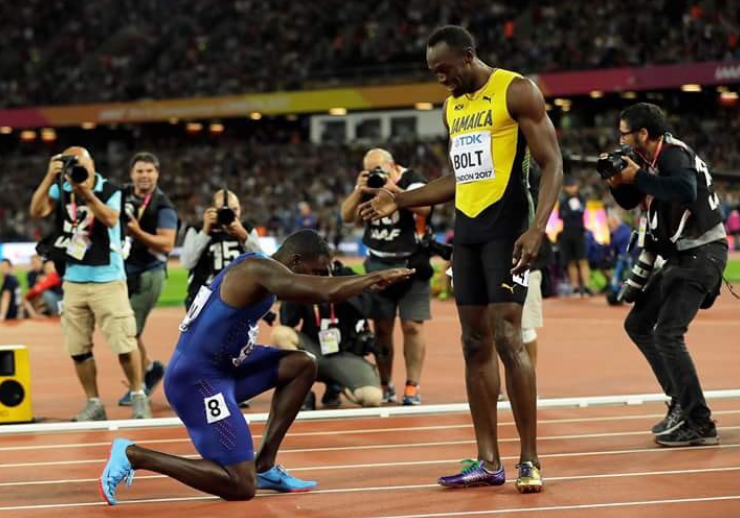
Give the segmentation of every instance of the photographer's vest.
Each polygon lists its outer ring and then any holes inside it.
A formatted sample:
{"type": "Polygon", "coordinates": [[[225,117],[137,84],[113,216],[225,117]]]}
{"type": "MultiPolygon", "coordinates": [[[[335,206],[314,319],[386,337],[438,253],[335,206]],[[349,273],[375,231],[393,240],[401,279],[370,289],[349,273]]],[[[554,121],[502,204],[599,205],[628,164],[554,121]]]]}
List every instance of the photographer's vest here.
{"type": "Polygon", "coordinates": [[[502,69],[495,69],[486,84],[474,93],[447,97],[445,116],[450,135],[449,156],[456,178],[455,213],[455,243],[476,244],[499,238],[516,238],[527,228],[530,218],[534,218],[534,209],[527,189],[530,156],[526,141],[517,121],[512,118],[507,105],[507,90],[512,81],[522,75],[502,69]]]}
{"type": "MultiPolygon", "coordinates": [[[[371,255],[382,258],[407,258],[415,252],[417,247],[417,220],[415,214],[408,210],[402,209],[389,216],[366,224],[362,242],[368,248],[371,255]]],[[[396,185],[405,191],[411,185],[429,183],[422,175],[410,169],[405,169],[396,185]]]]}
{"type": "MultiPolygon", "coordinates": [[[[60,196],[64,207],[63,218],[60,217],[60,211],[54,211],[57,215],[55,222],[57,229],[61,229],[59,235],[55,241],[54,246],[66,252],[67,247],[75,231],[85,233],[90,240],[90,246],[84,256],[79,260],[66,253],[64,261],[68,264],[76,264],[92,266],[104,266],[110,263],[110,249],[120,250],[121,243],[110,243],[109,228],[101,222],[95,219],[93,213],[86,205],[79,203],[79,197],[68,191],[65,188],[60,196]]],[[[103,182],[101,190],[94,189],[95,194],[104,205],[121,188],[97,175],[96,182],[103,182]]],[[[120,218],[118,224],[122,224],[120,218]]]]}
{"type": "MultiPolygon", "coordinates": [[[[201,255],[196,265],[190,272],[188,278],[188,296],[186,300],[186,305],[196,295],[201,286],[208,284],[225,268],[235,259],[247,251],[241,241],[225,232],[218,230],[213,230],[210,235],[210,242],[201,255]]],[[[250,233],[253,227],[247,223],[243,222],[245,229],[250,233]]],[[[200,232],[202,228],[194,227],[196,231],[200,232]]]]}
{"type": "Polygon", "coordinates": [[[666,157],[665,153],[679,150],[689,156],[690,162],[696,174],[697,192],[696,198],[691,204],[682,205],[676,202],[666,202],[653,198],[650,203],[647,216],[648,230],[655,241],[656,252],[667,258],[677,250],[685,250],[713,241],[723,239],[725,235],[722,216],[720,210],[720,200],[714,191],[712,177],[708,166],[688,145],[669,134],[665,134],[663,142],[663,147],[656,162],[657,174],[660,175],[661,159],[666,157]]]}
{"type": "MultiPolygon", "coordinates": [[[[127,218],[132,216],[137,219],[142,230],[151,234],[156,234],[158,223],[158,215],[160,210],[168,208],[175,210],[175,206],[165,194],[158,188],[149,196],[141,198],[134,194],[134,187],[130,184],[124,187],[124,201],[123,208],[127,218]]],[[[161,253],[154,253],[143,243],[133,238],[130,252],[125,264],[145,268],[155,262],[166,262],[168,255],[161,253]]]]}

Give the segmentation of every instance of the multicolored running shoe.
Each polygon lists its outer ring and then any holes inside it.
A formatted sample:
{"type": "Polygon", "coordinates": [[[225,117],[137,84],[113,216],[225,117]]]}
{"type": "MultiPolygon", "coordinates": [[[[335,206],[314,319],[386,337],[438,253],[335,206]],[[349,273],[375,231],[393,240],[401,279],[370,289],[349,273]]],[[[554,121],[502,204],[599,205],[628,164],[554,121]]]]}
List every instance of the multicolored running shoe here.
{"type": "Polygon", "coordinates": [[[498,471],[489,471],[484,466],[484,461],[468,459],[461,461],[463,468],[460,474],[442,477],[438,479],[438,483],[443,486],[455,488],[488,486],[496,486],[504,484],[506,479],[503,464],[498,471]]]}
{"type": "Polygon", "coordinates": [[[532,462],[528,461],[517,465],[518,473],[518,477],[515,483],[517,490],[521,493],[538,493],[542,491],[544,483],[542,478],[540,469],[535,466],[532,462]]]}

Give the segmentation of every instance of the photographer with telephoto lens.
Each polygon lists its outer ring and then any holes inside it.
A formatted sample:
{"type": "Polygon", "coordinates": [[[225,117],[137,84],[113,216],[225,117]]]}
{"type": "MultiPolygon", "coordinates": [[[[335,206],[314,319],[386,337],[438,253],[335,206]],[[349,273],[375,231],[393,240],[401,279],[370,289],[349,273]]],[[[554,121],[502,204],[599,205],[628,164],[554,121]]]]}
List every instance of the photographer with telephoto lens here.
{"type": "Polygon", "coordinates": [[[137,345],[135,319],[128,300],[122,248],[121,225],[122,198],[121,190],[98,173],[89,151],[80,147],[70,147],[63,154],[52,157],[45,177],[33,195],[30,207],[30,216],[41,218],[56,214],[53,238],[44,243],[44,256],[54,256],[55,264],[63,268],[63,296],[62,327],[66,348],[74,363],[77,374],[87,398],[86,407],[73,418],[77,421],[106,420],[106,413],[98,392],[96,366],[93,354],[93,333],[96,322],[109,345],[117,356],[132,390],[133,418],[149,418],[151,414],[148,397],[140,388],[143,382],[141,360],[137,345]]]}
{"type": "MultiPolygon", "coordinates": [[[[280,310],[280,325],[272,331],[271,344],[283,349],[298,349],[309,352],[317,358],[318,371],[317,380],[326,384],[326,390],[322,398],[323,407],[334,407],[340,405],[340,392],[344,393],[348,400],[364,407],[375,407],[381,405],[382,395],[378,373],[374,365],[364,358],[368,355],[377,353],[374,337],[366,321],[370,314],[373,302],[371,294],[366,292],[340,303],[312,305],[282,302],[280,310]]],[[[354,271],[338,261],[334,261],[328,274],[333,277],[355,275],[354,271]]],[[[312,410],[316,408],[316,397],[311,391],[304,404],[303,410],[312,410]]]]}
{"type": "Polygon", "coordinates": [[[665,116],[659,107],[648,103],[639,103],[622,111],[619,123],[620,143],[629,147],[611,155],[601,155],[599,173],[607,179],[616,202],[627,210],[641,205],[646,211],[640,222],[639,242],[642,251],[622,294],[624,300],[636,300],[624,324],[627,333],[649,362],[665,394],[671,398],[668,415],[652,429],[656,443],[667,446],[710,445],[719,443],[716,427],[704,397],[694,363],[686,347],[684,336],[699,309],[709,308],[718,296],[728,253],[727,240],[709,167],[690,147],[669,133],[665,116]],[[656,258],[661,258],[666,262],[659,269],[656,258]]]}
{"type": "MultiPolygon", "coordinates": [[[[421,401],[419,386],[425,353],[425,339],[423,335],[423,323],[431,318],[431,294],[430,281],[433,271],[429,261],[429,254],[420,248],[417,236],[417,217],[427,221],[431,212],[430,206],[398,211],[391,216],[370,222],[364,222],[364,232],[362,241],[369,251],[364,265],[368,273],[402,266],[415,269],[416,273],[413,279],[392,287],[388,290],[374,295],[375,302],[372,316],[380,353],[377,359],[383,391],[383,402],[396,402],[395,388],[391,378],[394,353],[393,332],[397,314],[400,318],[404,339],[404,355],[407,373],[403,399],[404,405],[418,405],[421,401]]],[[[372,197],[372,189],[382,188],[397,193],[415,189],[429,183],[420,173],[397,164],[388,150],[377,148],[369,150],[363,160],[363,171],[358,175],[356,188],[343,202],[341,212],[344,222],[361,224],[362,220],[359,214],[359,204],[372,197]]]]}

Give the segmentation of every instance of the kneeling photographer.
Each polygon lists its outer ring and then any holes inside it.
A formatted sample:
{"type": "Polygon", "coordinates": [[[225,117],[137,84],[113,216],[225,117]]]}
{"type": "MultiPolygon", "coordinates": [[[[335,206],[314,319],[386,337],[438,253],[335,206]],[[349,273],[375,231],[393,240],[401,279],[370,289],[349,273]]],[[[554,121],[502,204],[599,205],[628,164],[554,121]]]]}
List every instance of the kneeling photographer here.
{"type": "Polygon", "coordinates": [[[619,124],[620,142],[624,147],[618,152],[602,156],[597,165],[599,172],[608,182],[615,200],[626,210],[642,205],[647,210],[640,223],[639,244],[643,248],[638,261],[621,293],[623,299],[635,303],[625,322],[625,330],[647,359],[665,394],[671,398],[667,416],[652,428],[657,443],[666,446],[708,445],[718,443],[717,430],[704,397],[694,363],[686,347],[684,336],[699,309],[710,308],[719,292],[728,252],[726,235],[708,167],[687,145],[670,134],[665,116],[659,107],[648,103],[638,103],[621,112],[619,124]],[[666,261],[659,270],[656,258],[666,261]]]}
{"type": "MultiPolygon", "coordinates": [[[[417,273],[414,279],[397,285],[388,290],[374,295],[373,321],[379,347],[378,366],[384,393],[382,402],[396,402],[396,394],[392,379],[392,370],[394,354],[393,333],[397,313],[400,317],[404,341],[404,356],[406,363],[406,384],[403,396],[403,405],[418,405],[421,401],[419,386],[425,354],[425,340],[423,334],[423,323],[431,318],[430,286],[431,268],[426,255],[419,253],[417,239],[417,217],[428,219],[431,212],[430,206],[397,211],[391,216],[375,221],[364,223],[363,243],[368,250],[365,266],[367,273],[400,267],[415,268],[417,273]]],[[[377,148],[369,150],[363,160],[363,171],[359,174],[355,189],[342,204],[341,211],[344,222],[359,224],[363,221],[359,215],[358,208],[368,195],[364,188],[383,188],[395,193],[411,190],[425,185],[428,181],[415,170],[405,168],[396,163],[390,153],[383,149],[377,148]]]]}
{"type": "MultiPolygon", "coordinates": [[[[318,360],[318,381],[326,383],[327,388],[322,400],[323,407],[339,406],[339,393],[343,391],[348,400],[364,407],[375,407],[381,404],[382,394],[379,377],[374,365],[363,357],[376,352],[374,338],[365,320],[369,315],[372,304],[371,294],[367,292],[341,303],[314,305],[283,303],[280,310],[281,325],[273,330],[271,344],[283,349],[299,349],[312,353],[318,360]],[[300,324],[300,330],[294,329],[300,324]]],[[[328,274],[332,276],[356,275],[352,270],[335,261],[328,274]]],[[[311,392],[303,409],[315,409],[315,396],[311,392]]]]}
{"type": "Polygon", "coordinates": [[[182,264],[189,272],[187,294],[185,304],[188,309],[201,286],[209,283],[227,266],[240,255],[246,252],[262,252],[256,232],[249,223],[241,221],[241,206],[235,193],[223,189],[216,192],[212,199],[212,206],[205,210],[202,226],[189,228],[186,233],[180,258],[182,264]]]}

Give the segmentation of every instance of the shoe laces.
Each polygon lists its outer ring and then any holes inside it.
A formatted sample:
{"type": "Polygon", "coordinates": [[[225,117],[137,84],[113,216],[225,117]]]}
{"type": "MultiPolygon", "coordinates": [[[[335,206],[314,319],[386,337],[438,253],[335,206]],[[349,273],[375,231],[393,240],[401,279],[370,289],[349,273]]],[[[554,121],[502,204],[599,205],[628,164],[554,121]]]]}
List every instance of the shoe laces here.
{"type": "Polygon", "coordinates": [[[291,476],[285,468],[281,465],[275,465],[274,467],[279,473],[285,477],[291,477],[291,476]]]}
{"type": "Polygon", "coordinates": [[[480,467],[480,460],[466,459],[461,461],[462,469],[461,474],[465,475],[470,473],[474,471],[480,467]]]}

